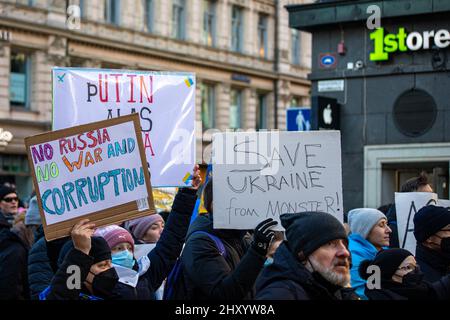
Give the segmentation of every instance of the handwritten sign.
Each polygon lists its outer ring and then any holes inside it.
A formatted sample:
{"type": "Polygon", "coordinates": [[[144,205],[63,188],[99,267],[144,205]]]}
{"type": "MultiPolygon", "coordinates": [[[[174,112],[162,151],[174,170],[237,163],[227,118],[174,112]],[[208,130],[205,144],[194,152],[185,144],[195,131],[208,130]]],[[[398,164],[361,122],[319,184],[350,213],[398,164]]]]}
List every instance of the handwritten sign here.
{"type": "Polygon", "coordinates": [[[399,193],[395,192],[395,201],[397,220],[399,240],[400,247],[408,250],[413,253],[415,253],[416,247],[416,240],[413,233],[414,231],[414,222],[413,222],[415,214],[423,207],[431,204],[435,205],[438,199],[436,193],[418,192],[401,192],[399,193]]]}
{"type": "Polygon", "coordinates": [[[437,204],[435,205],[441,206],[446,208],[450,208],[450,200],[444,199],[438,199],[437,204]]]}
{"type": "Polygon", "coordinates": [[[139,115],[145,151],[149,167],[152,173],[151,179],[153,187],[171,187],[180,186],[185,187],[191,185],[190,173],[195,161],[195,75],[190,73],[145,72],[137,71],[92,69],[68,68],[53,68],[53,126],[55,130],[112,118],[134,113],[139,115]]]}
{"type": "Polygon", "coordinates": [[[43,134],[26,138],[25,141],[30,165],[46,239],[51,240],[68,235],[73,225],[83,218],[88,218],[99,226],[115,223],[146,215],[155,212],[149,177],[139,127],[139,118],[137,114],[43,134]]]}
{"type": "MultiPolygon", "coordinates": [[[[314,132],[270,132],[236,133],[219,133],[213,136],[213,195],[214,228],[235,229],[252,229],[261,221],[271,217],[279,222],[279,216],[284,213],[296,213],[308,211],[321,211],[329,213],[343,221],[340,131],[318,131],[314,132]]],[[[280,225],[277,230],[283,230],[280,225]]]]}

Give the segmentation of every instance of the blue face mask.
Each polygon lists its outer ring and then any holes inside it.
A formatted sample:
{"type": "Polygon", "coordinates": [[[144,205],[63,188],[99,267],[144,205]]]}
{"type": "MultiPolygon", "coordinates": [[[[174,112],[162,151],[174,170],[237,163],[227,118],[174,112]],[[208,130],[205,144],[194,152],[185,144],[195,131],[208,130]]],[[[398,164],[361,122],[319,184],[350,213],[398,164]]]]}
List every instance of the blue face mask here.
{"type": "Polygon", "coordinates": [[[130,251],[126,250],[122,250],[122,251],[112,254],[112,263],[118,265],[128,268],[132,268],[134,264],[134,257],[132,253],[130,251]]]}
{"type": "Polygon", "coordinates": [[[273,258],[269,257],[268,257],[265,262],[264,265],[264,267],[266,267],[272,264],[273,262],[273,258]]]}

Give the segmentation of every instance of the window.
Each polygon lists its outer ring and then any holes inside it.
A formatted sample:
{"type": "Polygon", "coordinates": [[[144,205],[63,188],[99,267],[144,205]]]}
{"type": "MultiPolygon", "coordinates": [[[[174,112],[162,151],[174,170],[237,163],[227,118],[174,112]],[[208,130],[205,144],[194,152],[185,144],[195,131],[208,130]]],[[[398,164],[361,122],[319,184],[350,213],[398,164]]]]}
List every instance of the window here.
{"type": "Polygon", "coordinates": [[[86,11],[85,13],[86,8],[85,4],[85,0],[79,0],[80,16],[82,18],[86,18],[86,11]]]}
{"type": "Polygon", "coordinates": [[[185,1],[183,0],[173,0],[172,11],[172,37],[177,39],[184,40],[185,35],[184,32],[185,10],[185,1]]]}
{"type": "Polygon", "coordinates": [[[201,84],[201,113],[203,128],[205,130],[210,129],[215,127],[215,91],[213,86],[208,84],[201,84]]]}
{"type": "Polygon", "coordinates": [[[14,106],[29,107],[30,78],[30,59],[27,54],[13,51],[11,54],[10,69],[10,104],[14,106]]]}
{"type": "Polygon", "coordinates": [[[256,130],[267,129],[267,98],[265,94],[259,94],[258,97],[258,103],[256,111],[256,130]]]}
{"type": "Polygon", "coordinates": [[[231,91],[230,118],[230,128],[233,129],[238,129],[242,127],[241,121],[242,103],[242,91],[237,89],[232,89],[231,91]]]}
{"type": "Polygon", "coordinates": [[[144,19],[146,28],[148,32],[153,32],[153,0],[144,0],[144,19]]]}
{"type": "Polygon", "coordinates": [[[238,52],[242,52],[242,48],[243,26],[243,9],[237,6],[232,6],[232,22],[231,27],[232,25],[231,42],[231,49],[234,51],[238,52]]]}
{"type": "Polygon", "coordinates": [[[215,46],[215,39],[216,17],[216,5],[215,1],[207,0],[203,0],[203,35],[202,37],[203,43],[209,46],[215,46]]]}
{"type": "Polygon", "coordinates": [[[267,58],[267,16],[262,14],[259,14],[258,19],[258,53],[261,58],[267,58]]]}
{"type": "Polygon", "coordinates": [[[293,64],[300,65],[300,53],[301,55],[300,49],[301,51],[300,44],[300,33],[298,30],[292,29],[291,30],[292,52],[292,62],[293,64]]]}
{"type": "Polygon", "coordinates": [[[120,0],[105,0],[105,14],[104,19],[105,17],[105,22],[112,24],[119,25],[120,23],[120,0]]]}

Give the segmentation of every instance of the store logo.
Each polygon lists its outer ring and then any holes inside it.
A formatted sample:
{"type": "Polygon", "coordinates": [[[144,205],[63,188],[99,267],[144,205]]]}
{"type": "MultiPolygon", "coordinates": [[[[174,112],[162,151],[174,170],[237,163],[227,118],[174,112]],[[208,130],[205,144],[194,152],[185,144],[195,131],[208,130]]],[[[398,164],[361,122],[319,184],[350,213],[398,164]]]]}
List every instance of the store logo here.
{"type": "Polygon", "coordinates": [[[325,124],[330,125],[332,122],[332,110],[330,104],[328,104],[326,108],[323,109],[323,120],[325,124]]]}
{"type": "Polygon", "coordinates": [[[385,34],[385,28],[379,28],[370,34],[370,39],[374,41],[374,52],[370,53],[370,61],[385,61],[389,59],[389,54],[399,51],[402,52],[424,50],[429,49],[435,46],[442,49],[446,48],[450,46],[450,31],[443,29],[436,31],[425,31],[421,33],[417,32],[412,32],[408,34],[405,32],[405,28],[399,28],[398,34],[385,34]]]}

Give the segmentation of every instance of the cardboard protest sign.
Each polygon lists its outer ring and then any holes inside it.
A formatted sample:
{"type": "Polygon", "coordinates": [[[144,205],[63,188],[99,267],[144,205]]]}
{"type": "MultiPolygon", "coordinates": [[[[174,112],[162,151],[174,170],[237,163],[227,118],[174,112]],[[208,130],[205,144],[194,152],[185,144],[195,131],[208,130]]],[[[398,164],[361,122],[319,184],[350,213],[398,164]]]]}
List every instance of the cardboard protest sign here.
{"type": "Polygon", "coordinates": [[[149,167],[152,173],[151,180],[153,187],[173,187],[180,186],[185,187],[191,185],[191,172],[195,162],[195,75],[190,73],[144,72],[136,71],[70,68],[53,68],[53,129],[56,130],[135,113],[139,115],[145,151],[149,167]]]}
{"type": "Polygon", "coordinates": [[[87,217],[98,226],[116,223],[155,213],[150,182],[142,140],[140,139],[139,118],[137,114],[42,134],[25,138],[26,147],[46,239],[51,240],[67,236],[74,224],[87,217]]]}
{"type": "Polygon", "coordinates": [[[401,192],[399,193],[395,192],[395,203],[397,219],[397,224],[400,247],[409,250],[410,252],[415,253],[416,247],[416,240],[413,233],[414,231],[414,225],[413,220],[416,213],[423,207],[430,204],[434,205],[438,199],[436,193],[420,192],[401,192]]]}
{"type": "MultiPolygon", "coordinates": [[[[218,133],[213,136],[213,195],[214,228],[235,229],[252,229],[260,222],[271,217],[279,222],[279,216],[284,213],[296,213],[308,211],[321,211],[329,213],[343,221],[340,131],[317,131],[313,132],[260,132],[218,133]]],[[[279,223],[278,230],[283,230],[279,223]]]]}

